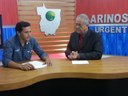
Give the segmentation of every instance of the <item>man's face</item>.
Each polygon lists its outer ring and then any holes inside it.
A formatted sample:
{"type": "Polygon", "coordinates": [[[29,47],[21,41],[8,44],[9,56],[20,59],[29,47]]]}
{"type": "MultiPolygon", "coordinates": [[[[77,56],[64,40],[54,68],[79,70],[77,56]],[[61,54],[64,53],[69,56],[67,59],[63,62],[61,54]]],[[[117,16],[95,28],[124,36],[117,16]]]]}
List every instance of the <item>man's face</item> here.
{"type": "Polygon", "coordinates": [[[77,20],[76,18],[76,32],[80,34],[83,34],[87,29],[87,27],[84,23],[84,21],[78,18],[77,20]]]}
{"type": "Polygon", "coordinates": [[[23,27],[23,29],[21,33],[19,33],[19,36],[21,40],[25,42],[29,40],[30,36],[31,30],[30,26],[26,27],[23,27]]]}

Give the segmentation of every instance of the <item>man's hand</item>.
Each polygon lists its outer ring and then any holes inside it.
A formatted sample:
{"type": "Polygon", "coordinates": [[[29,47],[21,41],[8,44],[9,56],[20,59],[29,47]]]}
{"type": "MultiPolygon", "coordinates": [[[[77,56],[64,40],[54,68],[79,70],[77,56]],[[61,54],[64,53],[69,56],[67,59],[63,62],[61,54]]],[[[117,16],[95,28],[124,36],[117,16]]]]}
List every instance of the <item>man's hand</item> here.
{"type": "Polygon", "coordinates": [[[32,70],[34,69],[33,65],[29,64],[23,64],[25,65],[20,65],[20,69],[25,71],[32,70]]]}
{"type": "Polygon", "coordinates": [[[11,60],[8,64],[9,69],[10,68],[14,68],[19,69],[26,71],[35,69],[34,68],[33,65],[29,64],[23,64],[12,61],[11,60]]]}
{"type": "Polygon", "coordinates": [[[43,56],[44,63],[48,65],[49,66],[53,65],[52,64],[50,58],[45,56],[44,58],[43,56]]]}
{"type": "Polygon", "coordinates": [[[69,54],[71,55],[68,55],[68,58],[71,60],[73,60],[77,59],[79,54],[78,55],[78,51],[73,51],[69,54]]]}

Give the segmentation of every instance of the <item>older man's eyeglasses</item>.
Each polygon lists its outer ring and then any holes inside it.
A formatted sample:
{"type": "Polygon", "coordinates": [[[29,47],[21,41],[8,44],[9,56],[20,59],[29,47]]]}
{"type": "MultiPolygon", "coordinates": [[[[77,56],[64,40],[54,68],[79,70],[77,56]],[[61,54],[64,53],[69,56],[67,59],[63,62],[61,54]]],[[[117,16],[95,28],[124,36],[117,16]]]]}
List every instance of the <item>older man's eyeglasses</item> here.
{"type": "Polygon", "coordinates": [[[76,23],[76,27],[78,27],[82,28],[84,26],[82,24],[76,23]]]}

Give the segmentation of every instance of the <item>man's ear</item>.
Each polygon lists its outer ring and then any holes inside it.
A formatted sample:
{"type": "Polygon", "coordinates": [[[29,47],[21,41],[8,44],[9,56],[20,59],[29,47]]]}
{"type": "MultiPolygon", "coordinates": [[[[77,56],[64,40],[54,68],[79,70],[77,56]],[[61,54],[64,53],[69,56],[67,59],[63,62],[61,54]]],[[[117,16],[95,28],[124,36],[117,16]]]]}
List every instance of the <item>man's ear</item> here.
{"type": "Polygon", "coordinates": [[[83,29],[85,32],[88,28],[88,26],[86,25],[85,26],[84,24],[83,29]]]}
{"type": "Polygon", "coordinates": [[[20,34],[17,30],[17,35],[20,36],[20,34]]]}

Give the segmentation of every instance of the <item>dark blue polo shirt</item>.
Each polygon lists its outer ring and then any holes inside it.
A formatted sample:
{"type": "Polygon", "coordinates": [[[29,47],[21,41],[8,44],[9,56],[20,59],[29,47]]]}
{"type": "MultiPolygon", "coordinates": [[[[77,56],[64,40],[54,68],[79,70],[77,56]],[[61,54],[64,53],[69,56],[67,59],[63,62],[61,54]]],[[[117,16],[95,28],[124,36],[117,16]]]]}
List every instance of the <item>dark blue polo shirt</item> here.
{"type": "Polygon", "coordinates": [[[35,39],[36,38],[30,37],[30,38],[28,42],[25,42],[27,43],[23,46],[21,46],[21,44],[17,35],[13,37],[6,42],[3,47],[3,57],[2,62],[4,66],[8,66],[8,63],[11,61],[17,62],[30,60],[32,55],[32,51],[36,51],[35,52],[41,59],[43,56],[47,56],[47,55],[40,47],[35,39]]]}

